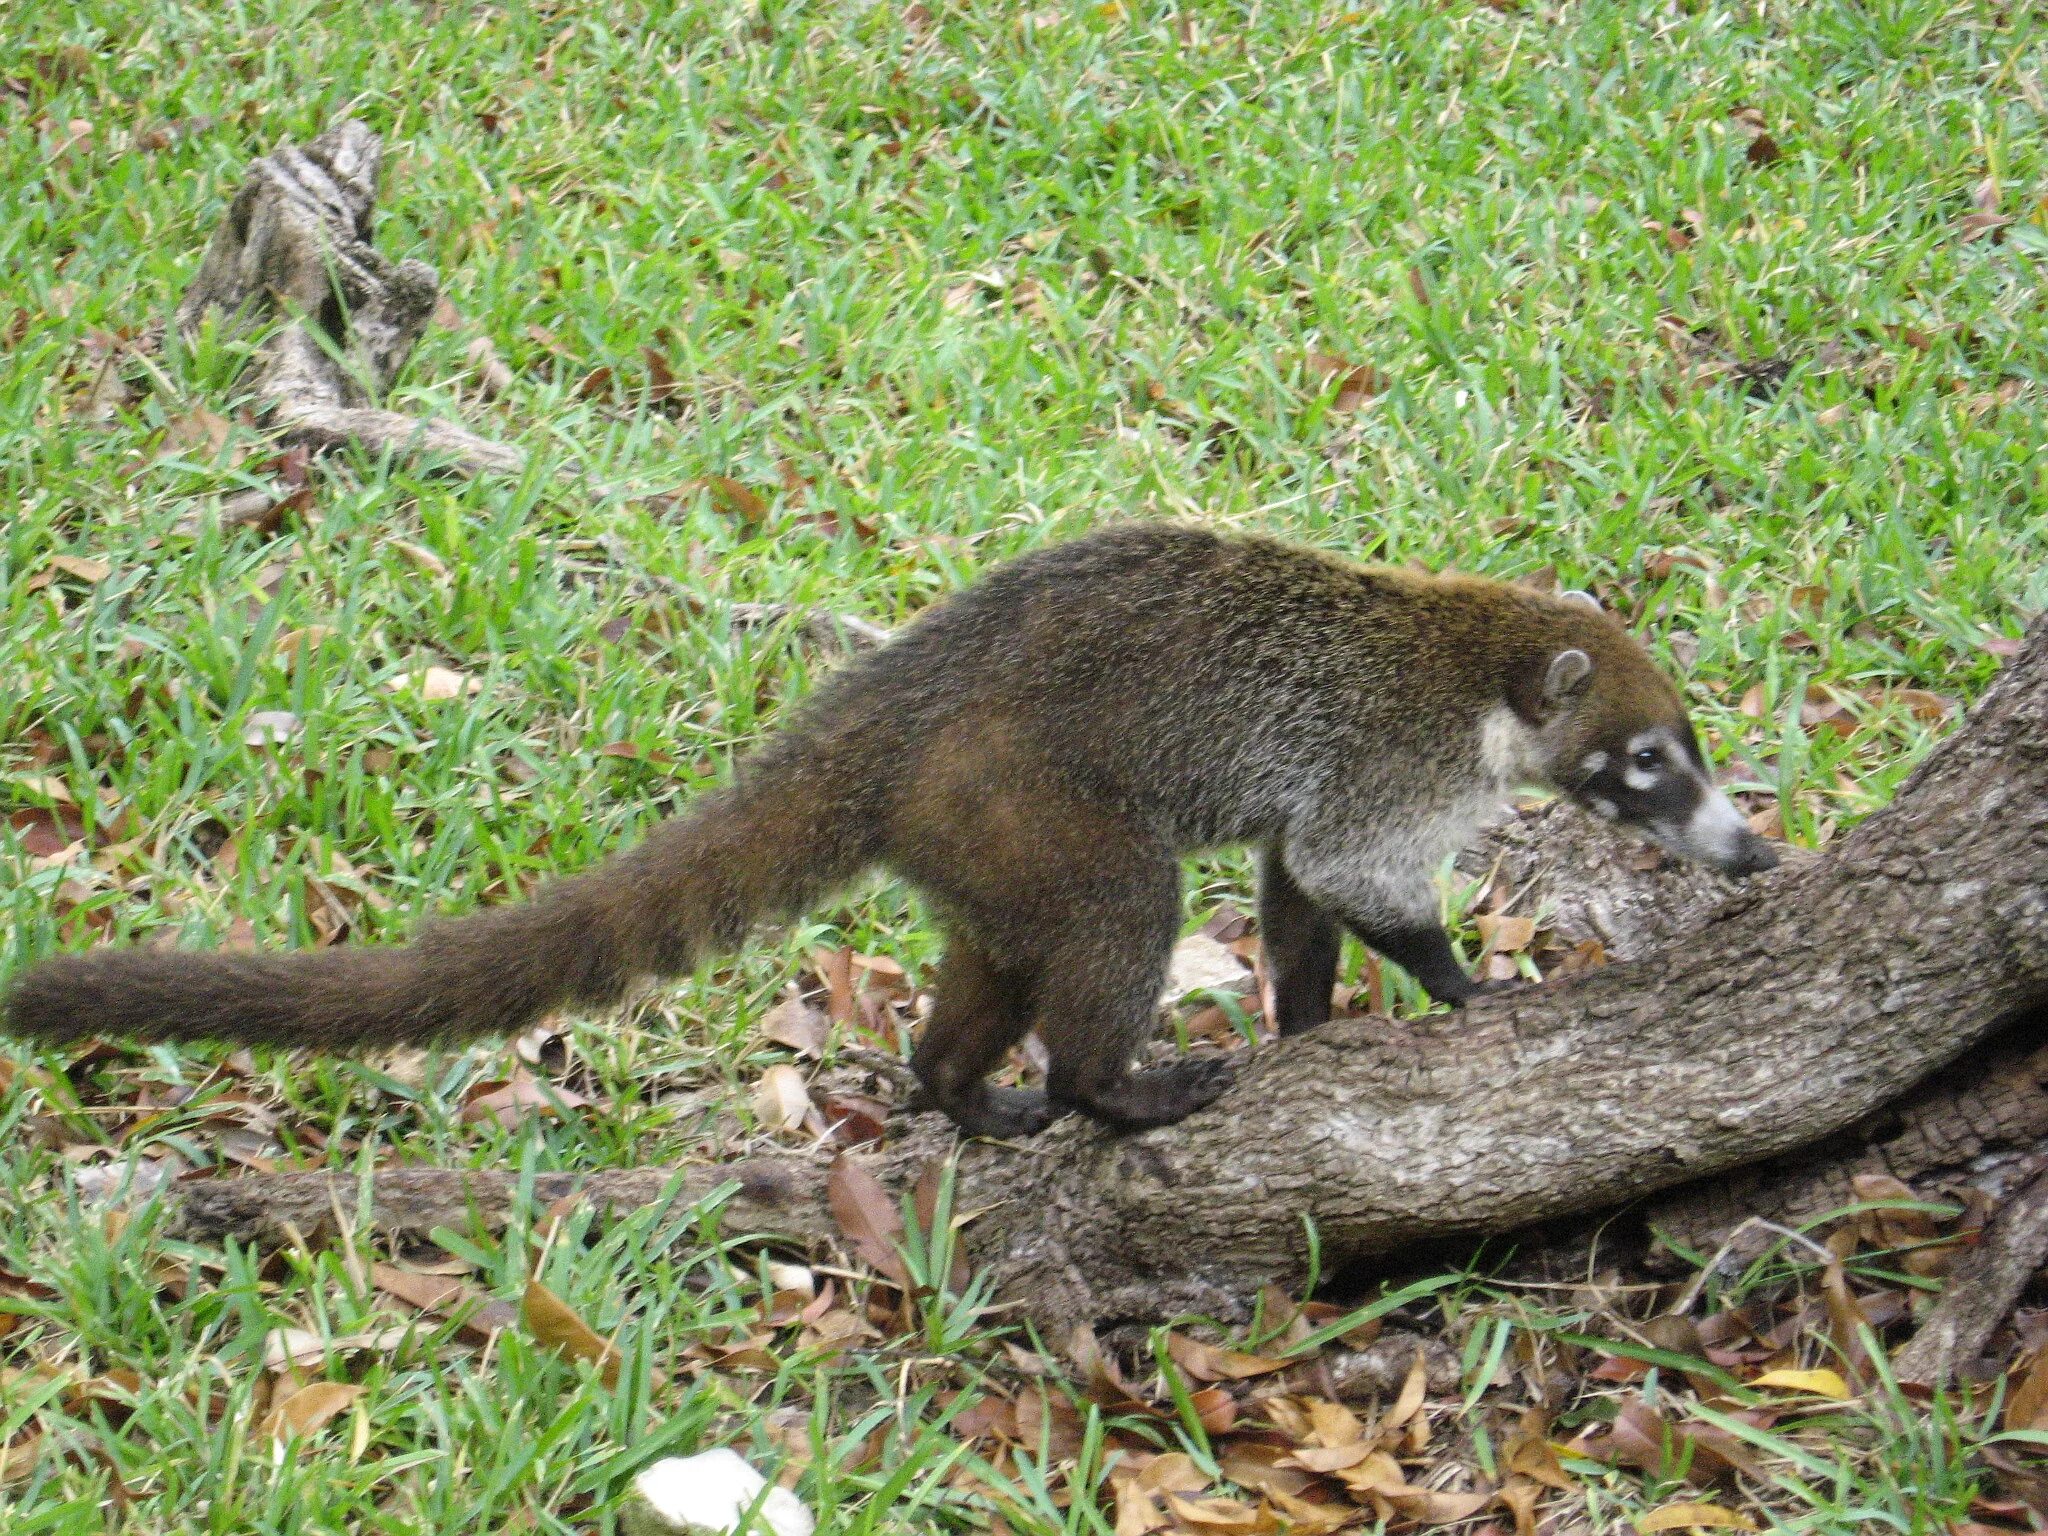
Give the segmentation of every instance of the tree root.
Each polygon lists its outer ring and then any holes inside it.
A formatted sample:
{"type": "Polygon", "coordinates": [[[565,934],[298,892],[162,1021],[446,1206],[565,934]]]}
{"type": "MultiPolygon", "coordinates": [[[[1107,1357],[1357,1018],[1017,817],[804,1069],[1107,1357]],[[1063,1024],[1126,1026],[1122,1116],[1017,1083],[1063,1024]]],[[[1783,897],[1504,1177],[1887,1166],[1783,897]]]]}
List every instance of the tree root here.
{"type": "Polygon", "coordinates": [[[345,120],[301,149],[288,143],[254,162],[218,228],[176,314],[181,332],[191,339],[208,315],[222,315],[234,332],[260,335],[252,387],[268,419],[284,439],[319,451],[356,443],[372,454],[426,457],[455,472],[522,472],[525,453],[451,422],[416,418],[377,406],[429,323],[440,296],[434,269],[416,258],[393,263],[372,244],[374,202],[382,151],[381,140],[360,123],[345,120]]]}

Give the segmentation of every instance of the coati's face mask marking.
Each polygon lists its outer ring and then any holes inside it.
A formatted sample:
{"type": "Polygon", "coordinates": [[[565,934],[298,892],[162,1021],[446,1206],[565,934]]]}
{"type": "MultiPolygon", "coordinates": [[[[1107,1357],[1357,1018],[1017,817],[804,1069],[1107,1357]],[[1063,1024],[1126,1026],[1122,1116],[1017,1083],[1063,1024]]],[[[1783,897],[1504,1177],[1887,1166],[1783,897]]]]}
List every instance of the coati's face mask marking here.
{"type": "Polygon", "coordinates": [[[1565,793],[1599,816],[1633,828],[1673,854],[1734,874],[1745,875],[1776,867],[1777,856],[1712,780],[1692,731],[1658,724],[1593,748],[1579,756],[1575,774],[1559,776],[1565,793]]]}
{"type": "Polygon", "coordinates": [[[1596,815],[1636,830],[1670,852],[1730,874],[1745,875],[1776,867],[1779,858],[1714,782],[1674,688],[1647,658],[1631,654],[1596,665],[1586,651],[1568,648],[1550,657],[1543,671],[1535,710],[1547,781],[1596,815]]]}

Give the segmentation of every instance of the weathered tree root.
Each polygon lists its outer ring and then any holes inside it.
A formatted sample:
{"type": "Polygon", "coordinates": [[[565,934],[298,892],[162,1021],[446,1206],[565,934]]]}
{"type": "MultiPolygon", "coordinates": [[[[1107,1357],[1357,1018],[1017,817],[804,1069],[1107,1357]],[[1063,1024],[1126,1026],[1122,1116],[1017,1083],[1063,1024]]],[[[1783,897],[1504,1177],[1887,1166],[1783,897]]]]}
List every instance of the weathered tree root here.
{"type": "MultiPolygon", "coordinates": [[[[1750,1216],[1792,1226],[1853,1204],[1858,1176],[1885,1175],[1937,1192],[1945,1185],[1971,1183],[2002,1195],[2016,1174],[2023,1180],[2048,1137],[2048,1012],[2022,1013],[1971,1052],[1865,1117],[1805,1146],[1654,1197],[1638,1207],[1645,1225],[1675,1247],[1709,1254],[1750,1216]]],[[[1471,876],[1493,874],[1499,887],[1516,893],[1516,911],[1537,915],[1565,944],[1596,938],[1614,959],[1635,959],[1663,943],[1678,943],[1741,889],[1732,882],[1667,861],[1645,869],[1636,848],[1598,824],[1554,804],[1496,827],[1483,846],[1459,861],[1471,876]]],[[[1759,1245],[1773,1239],[1760,1227],[1759,1245]]]]}
{"type": "Polygon", "coordinates": [[[1893,1359],[1894,1372],[1900,1380],[1937,1385],[1982,1355],[1990,1338],[2012,1310],[2029,1282],[2048,1260],[2048,1166],[2043,1166],[1998,1209],[1977,1248],[1950,1273],[1943,1295],[1905,1347],[1893,1359]]]}
{"type": "MultiPolygon", "coordinates": [[[[992,1268],[1003,1293],[1048,1326],[1157,1320],[1193,1312],[1236,1318],[1262,1283],[1299,1284],[1308,1269],[1312,1225],[1323,1268],[1393,1260],[1429,1242],[1513,1231],[1568,1214],[1605,1210],[1795,1152],[1865,1122],[1952,1064],[1967,1083],[1966,1054],[2048,1001],[2048,621],[2043,621],[1961,728],[1933,751],[1893,801],[1825,854],[1708,901],[1685,902],[1685,928],[1638,922],[1635,957],[1560,983],[1481,1000],[1461,1014],[1409,1026],[1350,1019],[1253,1054],[1232,1092],[1178,1126],[1124,1138],[1071,1119],[1021,1146],[969,1144],[959,1149],[958,1207],[982,1212],[969,1231],[974,1258],[992,1268]]],[[[283,1192],[319,1175],[182,1185],[186,1231],[257,1235],[283,1192]]],[[[798,1162],[741,1218],[749,1228],[815,1236],[825,1232],[822,1170],[798,1162]]],[[[465,1214],[484,1176],[414,1172],[377,1176],[372,1220],[417,1232],[421,1180],[445,1178],[433,1215],[465,1214]]],[[[906,1187],[948,1138],[927,1119],[870,1164],[890,1187],[906,1187]]],[[[1539,845],[1555,860],[1606,859],[1589,832],[1565,822],[1539,845]]],[[[584,1187],[617,1199],[657,1173],[592,1175],[584,1187]]],[[[1992,1120],[2032,1123],[2033,1107],[1992,1120]]],[[[1654,883],[1702,878],[1673,871],[1654,883]]]]}
{"type": "Polygon", "coordinates": [[[344,121],[302,148],[288,144],[253,162],[176,313],[181,333],[192,338],[208,314],[219,312],[237,332],[277,325],[262,340],[252,385],[271,423],[286,440],[322,450],[357,443],[373,454],[427,455],[454,471],[519,473],[527,461],[521,451],[445,421],[419,419],[376,406],[428,325],[440,295],[433,267],[415,259],[392,263],[372,245],[374,202],[382,149],[380,138],[358,122],[344,121]]]}

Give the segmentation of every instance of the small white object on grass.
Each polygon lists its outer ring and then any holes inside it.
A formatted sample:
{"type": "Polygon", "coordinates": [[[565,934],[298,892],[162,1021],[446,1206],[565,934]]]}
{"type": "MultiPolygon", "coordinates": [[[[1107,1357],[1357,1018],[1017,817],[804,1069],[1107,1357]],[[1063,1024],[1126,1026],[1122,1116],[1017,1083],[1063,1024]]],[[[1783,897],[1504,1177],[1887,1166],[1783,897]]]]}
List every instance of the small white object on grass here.
{"type": "Polygon", "coordinates": [[[625,1510],[624,1528],[629,1536],[733,1536],[743,1529],[765,1536],[813,1536],[816,1521],[804,1504],[787,1489],[768,1485],[760,1473],[733,1450],[721,1448],[688,1457],[664,1459],[649,1466],[633,1480],[634,1497],[625,1510]],[[760,1500],[753,1522],[742,1528],[742,1517],[760,1500]]]}

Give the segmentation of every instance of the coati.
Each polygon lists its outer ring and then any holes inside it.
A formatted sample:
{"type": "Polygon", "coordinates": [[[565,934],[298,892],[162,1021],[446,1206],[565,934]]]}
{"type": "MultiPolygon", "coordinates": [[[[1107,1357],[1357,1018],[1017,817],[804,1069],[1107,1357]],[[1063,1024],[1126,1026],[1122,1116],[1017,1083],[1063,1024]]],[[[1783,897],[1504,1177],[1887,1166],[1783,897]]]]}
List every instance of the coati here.
{"type": "Polygon", "coordinates": [[[629,850],[518,903],[427,927],[411,945],[255,955],[129,951],[58,957],[26,972],[7,999],[11,1030],[50,1041],[102,1032],[350,1049],[515,1031],[557,1005],[611,1005],[639,978],[685,972],[705,953],[739,946],[756,920],[794,914],[873,865],[923,890],[949,939],[913,1067],[927,1097],[969,1134],[1026,1135],[1067,1109],[1126,1130],[1174,1122],[1220,1094],[1230,1073],[1213,1058],[1136,1069],[1181,920],[1180,855],[1219,844],[1257,845],[1260,920],[1280,1032],[1304,1031],[1328,1019],[1343,928],[1453,1006],[1488,988],[1466,976],[1439,921],[1433,874],[1515,785],[1547,785],[1683,855],[1734,873],[1764,870],[1777,861],[1712,781],[1676,691],[1620,623],[1593,604],[1472,577],[1359,566],[1300,546],[1171,524],[1132,524],[1045,549],[994,570],[825,682],[736,774],[629,850]],[[1035,1023],[1051,1063],[1044,1093],[990,1086],[985,1077],[1035,1023]]]}

